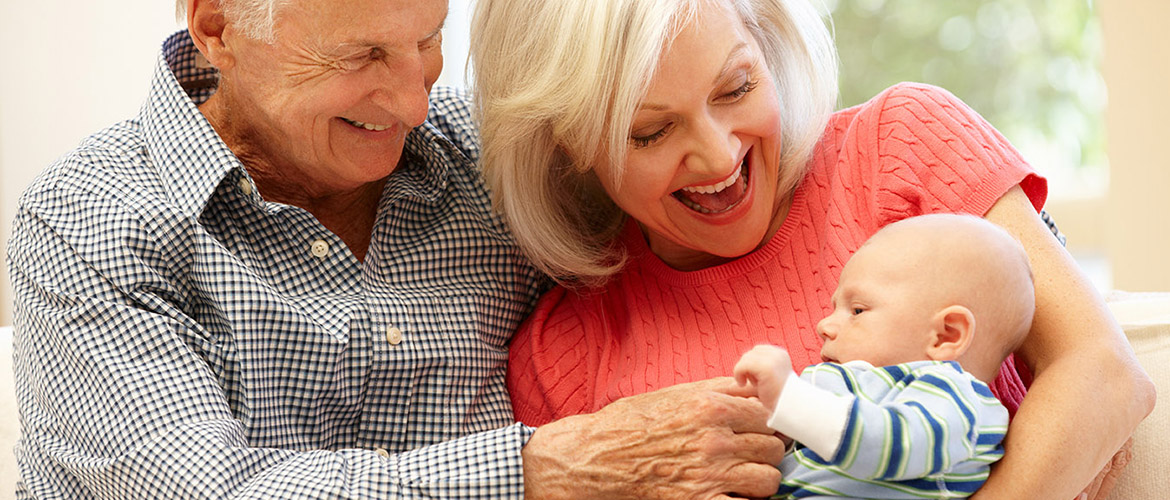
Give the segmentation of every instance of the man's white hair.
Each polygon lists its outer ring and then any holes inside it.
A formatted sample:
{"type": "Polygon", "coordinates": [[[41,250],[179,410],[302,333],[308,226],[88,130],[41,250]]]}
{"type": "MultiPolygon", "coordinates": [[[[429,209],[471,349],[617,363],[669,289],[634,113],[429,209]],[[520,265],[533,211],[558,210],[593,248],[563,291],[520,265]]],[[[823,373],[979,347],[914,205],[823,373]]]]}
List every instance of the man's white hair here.
{"type": "MultiPolygon", "coordinates": [[[[222,7],[228,20],[234,24],[247,37],[269,43],[275,42],[275,23],[278,12],[289,0],[211,0],[222,7]]],[[[176,0],[176,18],[181,22],[186,23],[186,10],[187,0],[176,0]]]]}

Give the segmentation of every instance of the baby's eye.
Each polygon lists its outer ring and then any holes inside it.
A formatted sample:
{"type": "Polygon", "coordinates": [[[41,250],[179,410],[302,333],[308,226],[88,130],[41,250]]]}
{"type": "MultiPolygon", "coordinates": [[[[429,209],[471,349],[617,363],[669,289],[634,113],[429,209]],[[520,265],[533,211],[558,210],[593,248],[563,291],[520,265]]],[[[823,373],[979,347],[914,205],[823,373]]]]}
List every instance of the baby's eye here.
{"type": "Polygon", "coordinates": [[[854,307],[852,310],[852,314],[855,315],[860,315],[863,311],[864,313],[864,309],[860,307],[854,307]]]}

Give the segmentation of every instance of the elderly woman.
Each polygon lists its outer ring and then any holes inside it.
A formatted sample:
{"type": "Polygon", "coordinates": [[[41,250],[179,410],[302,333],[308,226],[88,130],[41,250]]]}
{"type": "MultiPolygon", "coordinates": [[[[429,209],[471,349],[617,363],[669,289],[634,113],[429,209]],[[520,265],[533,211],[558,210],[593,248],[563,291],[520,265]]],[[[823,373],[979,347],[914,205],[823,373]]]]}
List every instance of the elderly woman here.
{"type": "Polygon", "coordinates": [[[593,412],[620,398],[676,384],[730,374],[737,357],[758,342],[786,346],[797,370],[820,359],[814,321],[826,314],[842,265],[867,237],[888,223],[922,213],[961,212],[979,215],[1006,229],[1025,246],[1036,276],[1036,314],[1030,336],[1016,354],[1033,379],[1026,400],[1017,366],[1009,359],[994,386],[1015,415],[1006,443],[1007,454],[976,498],[1071,498],[1082,492],[1097,496],[1110,460],[1153,406],[1153,387],[1099,297],[1037,214],[1046,197],[1046,184],[997,131],[955,97],[937,87],[898,84],[865,104],[835,113],[836,59],[830,36],[816,10],[802,0],[480,0],[473,23],[472,52],[483,143],[482,158],[489,186],[519,241],[535,262],[564,285],[548,294],[513,341],[509,380],[518,419],[537,426],[569,415],[593,412]]]}

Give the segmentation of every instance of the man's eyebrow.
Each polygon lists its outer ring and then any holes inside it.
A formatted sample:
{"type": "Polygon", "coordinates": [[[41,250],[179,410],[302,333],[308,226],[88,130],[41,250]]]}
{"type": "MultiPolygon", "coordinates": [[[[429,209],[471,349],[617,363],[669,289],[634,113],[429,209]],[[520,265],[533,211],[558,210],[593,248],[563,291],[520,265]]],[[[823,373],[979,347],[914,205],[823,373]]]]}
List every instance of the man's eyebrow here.
{"type": "MultiPolygon", "coordinates": [[[[333,52],[338,54],[357,49],[366,49],[370,48],[381,47],[385,45],[384,41],[366,38],[352,41],[341,42],[336,45],[333,52]]],[[[443,31],[445,26],[446,18],[444,18],[435,29],[430,32],[419,41],[431,39],[443,31]]]]}

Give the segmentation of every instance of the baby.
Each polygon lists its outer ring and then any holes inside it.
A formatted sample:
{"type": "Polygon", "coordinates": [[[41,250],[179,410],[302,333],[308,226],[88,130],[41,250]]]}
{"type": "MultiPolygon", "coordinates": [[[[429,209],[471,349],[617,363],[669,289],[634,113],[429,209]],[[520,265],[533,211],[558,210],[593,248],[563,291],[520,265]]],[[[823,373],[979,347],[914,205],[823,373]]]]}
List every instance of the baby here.
{"type": "Polygon", "coordinates": [[[1034,310],[1034,291],[1028,258],[1019,243],[1002,229],[976,216],[938,214],[915,217],[891,224],[874,234],[846,263],[832,299],[833,312],[818,323],[824,363],[807,367],[799,377],[793,372],[787,352],[780,347],[761,345],[744,354],[733,371],[739,384],[753,384],[761,401],[773,411],[768,425],[796,442],[782,462],[783,483],[775,498],[963,498],[972,495],[988,477],[990,465],[1003,455],[1001,443],[1008,426],[1008,413],[987,387],[1007,355],[1018,347],[1030,329],[1034,310]]]}

